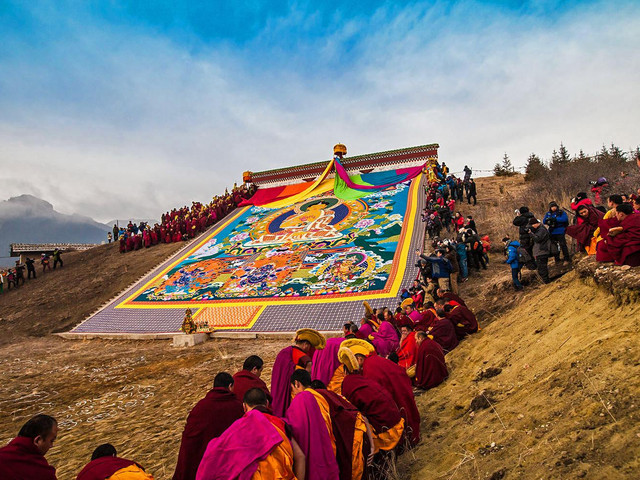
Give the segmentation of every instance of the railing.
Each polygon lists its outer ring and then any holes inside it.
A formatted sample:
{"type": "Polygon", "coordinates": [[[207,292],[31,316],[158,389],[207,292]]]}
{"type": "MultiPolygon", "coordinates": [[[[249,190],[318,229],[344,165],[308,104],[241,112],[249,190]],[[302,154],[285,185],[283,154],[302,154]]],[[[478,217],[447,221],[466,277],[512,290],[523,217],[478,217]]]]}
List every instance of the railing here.
{"type": "Polygon", "coordinates": [[[66,243],[48,243],[38,244],[16,243],[12,243],[10,246],[11,256],[16,256],[23,253],[30,253],[51,252],[57,249],[61,251],[84,251],[99,245],[100,244],[88,244],[66,243]]]}

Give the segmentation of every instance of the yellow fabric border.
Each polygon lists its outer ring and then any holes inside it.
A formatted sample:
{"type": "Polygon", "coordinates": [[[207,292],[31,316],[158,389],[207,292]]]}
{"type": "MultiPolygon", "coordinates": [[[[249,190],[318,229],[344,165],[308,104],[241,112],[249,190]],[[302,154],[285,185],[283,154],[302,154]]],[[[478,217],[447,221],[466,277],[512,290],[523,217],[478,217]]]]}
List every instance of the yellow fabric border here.
{"type": "Polygon", "coordinates": [[[303,201],[309,197],[323,193],[332,189],[333,187],[333,181],[329,182],[328,189],[326,184],[324,187],[322,192],[318,187],[326,181],[329,174],[334,167],[334,160],[332,159],[327,166],[324,171],[316,181],[306,189],[295,195],[263,205],[262,208],[282,208],[303,201]],[[317,187],[319,191],[316,191],[317,187]]]}
{"type": "MultiPolygon", "coordinates": [[[[231,306],[245,306],[249,304],[258,304],[266,306],[277,305],[326,304],[333,303],[377,299],[396,298],[402,284],[403,279],[410,252],[411,241],[416,224],[415,218],[418,207],[418,200],[417,196],[420,192],[420,186],[423,173],[413,179],[410,189],[407,210],[404,217],[415,220],[408,223],[405,232],[398,259],[394,260],[395,276],[392,281],[393,282],[386,293],[374,292],[343,294],[339,295],[334,298],[314,297],[299,298],[301,297],[270,299],[263,298],[249,299],[243,298],[236,301],[219,301],[211,303],[200,303],[196,301],[175,302],[165,305],[159,303],[149,304],[134,304],[130,302],[148,288],[173,267],[192,254],[220,231],[251,207],[242,208],[233,216],[187,252],[179,257],[168,266],[114,308],[141,309],[174,309],[197,308],[201,307],[208,308],[231,306]]],[[[329,181],[332,187],[333,182],[329,181]]]]}

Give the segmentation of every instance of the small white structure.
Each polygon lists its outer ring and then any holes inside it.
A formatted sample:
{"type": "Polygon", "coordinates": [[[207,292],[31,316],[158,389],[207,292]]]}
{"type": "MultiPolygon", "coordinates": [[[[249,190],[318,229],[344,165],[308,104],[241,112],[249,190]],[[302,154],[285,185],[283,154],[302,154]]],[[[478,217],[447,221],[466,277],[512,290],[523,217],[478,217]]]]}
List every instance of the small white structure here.
{"type": "Polygon", "coordinates": [[[194,334],[178,334],[173,336],[173,340],[172,347],[191,347],[200,344],[205,343],[209,337],[209,333],[196,333],[194,334]]]}

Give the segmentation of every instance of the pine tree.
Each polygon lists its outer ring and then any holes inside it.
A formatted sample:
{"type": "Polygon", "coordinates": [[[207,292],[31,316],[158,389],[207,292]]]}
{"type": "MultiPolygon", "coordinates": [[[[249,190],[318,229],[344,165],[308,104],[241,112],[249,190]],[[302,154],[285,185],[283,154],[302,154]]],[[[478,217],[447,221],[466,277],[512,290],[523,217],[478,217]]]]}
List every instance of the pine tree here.
{"type": "Polygon", "coordinates": [[[533,153],[527,158],[527,163],[525,169],[525,181],[532,181],[537,180],[543,178],[548,171],[547,167],[535,153],[533,153]]]}
{"type": "Polygon", "coordinates": [[[561,142],[558,154],[558,161],[562,164],[566,164],[570,162],[570,156],[567,149],[566,148],[563,144],[562,142],[561,142]]]}

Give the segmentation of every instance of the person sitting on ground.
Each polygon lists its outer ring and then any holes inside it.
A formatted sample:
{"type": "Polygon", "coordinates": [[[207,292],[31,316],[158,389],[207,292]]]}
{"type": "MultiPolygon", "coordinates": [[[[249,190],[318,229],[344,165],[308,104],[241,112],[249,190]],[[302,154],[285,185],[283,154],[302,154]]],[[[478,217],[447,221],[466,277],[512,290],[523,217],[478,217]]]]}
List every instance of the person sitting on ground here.
{"type": "Polygon", "coordinates": [[[603,218],[606,219],[612,218],[616,216],[616,207],[624,203],[621,195],[615,194],[609,196],[607,200],[609,210],[605,214],[603,218]]]}
{"type": "Polygon", "coordinates": [[[243,416],[244,412],[242,403],[233,393],[234,380],[232,376],[226,372],[216,374],[213,387],[202,400],[200,400],[188,415],[181,442],[176,469],[172,480],[195,480],[198,466],[209,443],[212,439],[220,436],[234,422],[243,416]]]}
{"type": "Polygon", "coordinates": [[[360,366],[356,357],[349,348],[341,348],[338,353],[339,359],[347,373],[343,381],[342,392],[345,398],[365,416],[373,429],[373,436],[374,450],[393,451],[401,442],[405,427],[405,422],[399,409],[392,397],[381,385],[374,380],[363,376],[360,371],[360,366]]]}
{"type": "Polygon", "coordinates": [[[428,337],[438,342],[443,349],[445,355],[457,347],[459,343],[454,326],[447,317],[443,306],[442,308],[436,308],[437,318],[427,330],[428,337]]]}
{"type": "Polygon", "coordinates": [[[406,370],[390,360],[377,355],[372,345],[360,339],[351,339],[343,342],[342,347],[350,349],[357,359],[363,376],[376,381],[390,394],[402,414],[405,421],[405,431],[410,445],[416,446],[420,439],[420,415],[417,408],[410,379],[407,375],[406,370]]]}
{"type": "Polygon", "coordinates": [[[629,203],[624,203],[616,207],[616,217],[605,221],[608,228],[606,232],[603,230],[604,237],[601,248],[606,248],[606,252],[614,262],[618,265],[640,266],[640,214],[634,212],[633,208],[629,203]]]}
{"type": "Polygon", "coordinates": [[[478,332],[479,328],[476,315],[471,310],[464,306],[448,304],[444,306],[444,310],[447,317],[453,325],[458,339],[461,340],[466,336],[478,332]]]}
{"type": "Polygon", "coordinates": [[[305,456],[305,479],[310,480],[338,479],[340,472],[336,456],[337,452],[336,441],[330,414],[330,406],[324,397],[311,388],[311,377],[308,371],[303,369],[298,369],[293,372],[290,378],[291,385],[290,390],[294,396],[288,408],[285,419],[286,423],[291,426],[293,437],[297,442],[305,456]]]}
{"type": "Polygon", "coordinates": [[[415,363],[414,358],[416,350],[416,346],[415,337],[416,333],[412,325],[407,324],[402,326],[400,329],[401,333],[400,345],[397,351],[398,360],[397,364],[406,370],[415,363]]]}
{"type": "Polygon", "coordinates": [[[548,260],[551,253],[551,244],[549,232],[545,226],[541,224],[540,220],[534,218],[529,221],[530,233],[534,243],[533,249],[533,253],[536,263],[538,273],[545,284],[550,282],[548,267],[548,260]]]}
{"type": "Polygon", "coordinates": [[[442,289],[438,289],[436,293],[439,299],[443,299],[446,303],[457,304],[462,305],[466,307],[467,306],[465,302],[459,295],[447,290],[442,289]]]}
{"type": "Polygon", "coordinates": [[[414,385],[418,388],[425,390],[436,387],[444,381],[448,376],[448,372],[445,360],[444,352],[440,344],[430,338],[426,332],[417,332],[416,336],[417,350],[414,377],[414,385]]]}
{"type": "Polygon", "coordinates": [[[396,330],[392,324],[386,320],[384,313],[378,313],[377,317],[379,324],[377,331],[372,333],[370,337],[370,340],[379,355],[386,357],[391,353],[397,350],[399,346],[399,336],[396,330]]]}
{"type": "Polygon", "coordinates": [[[246,392],[253,388],[258,388],[264,391],[270,403],[271,401],[271,395],[265,382],[260,377],[264,367],[264,362],[261,357],[254,355],[250,355],[244,362],[242,370],[238,372],[233,376],[234,384],[233,391],[235,395],[239,400],[243,399],[246,392]]]}
{"type": "Polygon", "coordinates": [[[602,212],[594,207],[589,205],[580,205],[577,209],[578,219],[578,223],[567,227],[566,234],[576,239],[579,250],[584,251],[589,255],[594,255],[597,250],[597,243],[602,239],[599,235],[599,221],[605,216],[602,212]]]}
{"type": "Polygon", "coordinates": [[[326,345],[326,338],[314,329],[301,329],[296,332],[293,346],[287,347],[280,351],[276,358],[273,366],[271,384],[271,394],[273,398],[272,408],[276,416],[284,417],[291,400],[291,385],[290,378],[295,369],[305,369],[310,373],[312,370],[312,360],[315,349],[324,349],[326,345]]]}
{"type": "Polygon", "coordinates": [[[140,465],[133,461],[117,457],[117,451],[113,445],[107,443],[98,446],[92,454],[91,460],[79,473],[76,480],[118,480],[122,479],[131,480],[153,480],[153,476],[147,473],[140,465]]]}
{"type": "Polygon", "coordinates": [[[48,463],[45,456],[53,445],[58,433],[57,421],[51,416],[40,414],[33,417],[24,424],[15,438],[4,447],[0,448],[0,479],[5,480],[56,480],[55,468],[48,463]]]}
{"type": "Polygon", "coordinates": [[[197,480],[232,479],[270,480],[275,479],[304,479],[307,466],[304,454],[295,439],[288,433],[289,429],[283,420],[274,416],[268,406],[268,397],[261,388],[254,388],[247,391],[243,398],[243,407],[246,412],[243,417],[236,421],[221,435],[209,443],[198,468],[197,480]]]}

